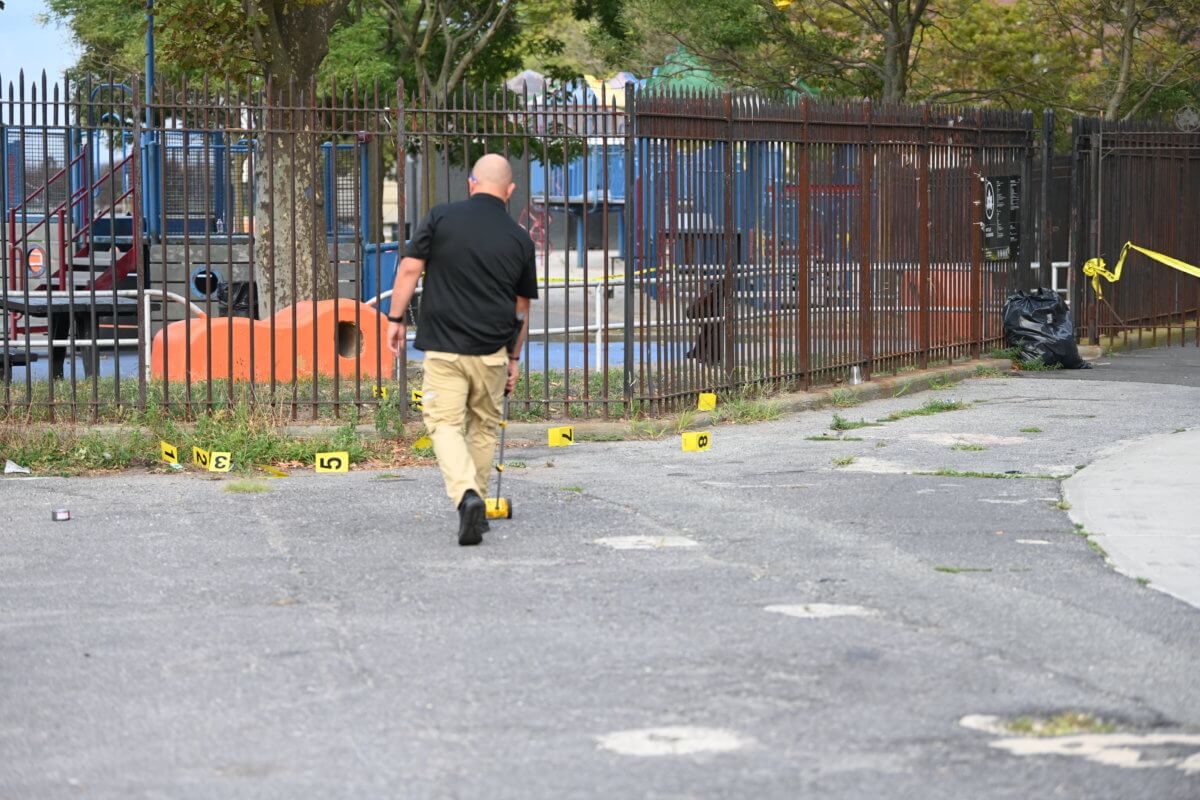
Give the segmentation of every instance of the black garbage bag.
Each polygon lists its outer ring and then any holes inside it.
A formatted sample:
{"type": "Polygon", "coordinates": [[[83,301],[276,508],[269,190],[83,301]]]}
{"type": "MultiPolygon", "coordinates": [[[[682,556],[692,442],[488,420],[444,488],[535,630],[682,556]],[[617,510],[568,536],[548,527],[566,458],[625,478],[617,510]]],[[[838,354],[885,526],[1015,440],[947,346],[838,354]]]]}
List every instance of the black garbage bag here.
{"type": "Polygon", "coordinates": [[[1087,369],[1091,366],[1080,357],[1074,334],[1073,322],[1069,309],[1056,292],[1045,287],[1032,292],[1020,291],[1009,296],[1003,310],[1003,329],[1007,345],[1019,349],[1021,362],[1028,363],[1040,358],[1044,365],[1050,367],[1060,366],[1066,369],[1087,369]]]}

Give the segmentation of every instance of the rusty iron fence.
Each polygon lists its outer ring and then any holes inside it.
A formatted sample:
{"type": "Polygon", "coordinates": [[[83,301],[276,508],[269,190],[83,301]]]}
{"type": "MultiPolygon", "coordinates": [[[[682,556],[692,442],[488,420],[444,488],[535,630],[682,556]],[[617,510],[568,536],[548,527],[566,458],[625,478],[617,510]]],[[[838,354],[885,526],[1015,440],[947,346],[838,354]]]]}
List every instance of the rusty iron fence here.
{"type": "MultiPolygon", "coordinates": [[[[509,156],[519,185],[509,210],[536,242],[540,298],[534,309],[513,410],[519,417],[627,416],[683,408],[701,391],[733,392],[826,385],[978,354],[1001,342],[1000,310],[1008,291],[1046,274],[1055,236],[1042,234],[1062,206],[1036,187],[1033,116],[999,110],[770,99],[746,94],[653,93],[577,80],[535,96],[492,86],[431,99],[395,88],[157,83],[146,99],[139,83],[48,84],[44,79],[0,84],[0,411],[10,417],[58,420],[120,418],[132,409],[185,418],[240,406],[294,418],[412,417],[422,355],[410,346],[393,355],[385,341],[392,280],[405,237],[434,204],[465,198],[470,164],[488,150],[509,156]]],[[[1122,139],[1139,153],[1099,160],[1108,186],[1124,174],[1186,190],[1197,148],[1193,138],[1147,150],[1145,136],[1122,139]]],[[[1101,203],[1096,229],[1123,241],[1118,207],[1101,203]]],[[[1084,183],[1079,152],[1072,160],[1076,200],[1098,183],[1084,183]]],[[[1130,238],[1137,238],[1161,212],[1138,210],[1130,238]]],[[[1134,285],[1121,284],[1113,308],[1128,315],[1134,285]]],[[[1183,315],[1161,289],[1162,315],[1183,315]]],[[[1040,173],[1050,176],[1052,153],[1042,151],[1040,173]]],[[[1072,224],[1073,264],[1084,253],[1072,224]]],[[[419,292],[407,314],[419,323],[419,292]]],[[[1173,236],[1195,236],[1180,222],[1173,236]]]]}
{"type": "Polygon", "coordinates": [[[650,324],[640,325],[625,353],[634,394],[657,408],[684,403],[697,392],[760,385],[811,386],[979,353],[1002,340],[998,313],[1021,265],[1029,271],[1031,221],[1029,204],[1020,203],[1020,246],[985,257],[983,242],[985,176],[1023,176],[1028,187],[1033,144],[1031,115],[980,109],[875,106],[870,103],[776,102],[750,96],[687,94],[680,96],[637,95],[632,100],[632,138],[641,181],[633,214],[630,278],[641,290],[633,298],[650,324]]]}
{"type": "MultiPolygon", "coordinates": [[[[1185,130],[1170,121],[1111,121],[1080,117],[1072,122],[1070,263],[1080,265],[1092,258],[1102,258],[1112,270],[1126,241],[1192,264],[1200,264],[1200,227],[1196,222],[1200,209],[1200,130],[1185,130]]],[[[1200,344],[1200,280],[1162,265],[1137,251],[1131,251],[1119,283],[1102,283],[1103,298],[1098,300],[1082,279],[1075,284],[1073,301],[1078,337],[1098,343],[1101,337],[1114,337],[1127,344],[1132,334],[1152,343],[1200,344]]]]}

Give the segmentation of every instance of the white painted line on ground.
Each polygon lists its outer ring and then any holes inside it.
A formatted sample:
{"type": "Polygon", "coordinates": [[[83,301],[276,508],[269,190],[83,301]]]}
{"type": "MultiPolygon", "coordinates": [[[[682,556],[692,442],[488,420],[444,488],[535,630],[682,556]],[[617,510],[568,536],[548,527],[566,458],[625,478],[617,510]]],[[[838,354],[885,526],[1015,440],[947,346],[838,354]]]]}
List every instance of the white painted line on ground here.
{"type": "Polygon", "coordinates": [[[1021,505],[1028,502],[1028,498],[1022,499],[1011,499],[989,498],[981,498],[979,502],[994,504],[1021,505]]]}
{"type": "Polygon", "coordinates": [[[939,432],[907,434],[905,438],[923,441],[948,446],[958,443],[988,445],[1013,445],[1025,443],[1029,440],[1025,437],[1001,436],[988,434],[939,432]]]}
{"type": "Polygon", "coordinates": [[[706,753],[726,753],[735,751],[751,745],[754,741],[726,729],[680,726],[663,727],[621,731],[597,737],[599,747],[622,755],[639,756],[673,756],[706,753]]]}
{"type": "Polygon", "coordinates": [[[650,550],[668,548],[690,548],[700,546],[697,542],[686,537],[670,535],[657,536],[645,535],[633,535],[635,536],[605,537],[594,540],[595,544],[603,545],[618,550],[650,550]]]}
{"type": "Polygon", "coordinates": [[[962,727],[1004,737],[988,743],[991,747],[1007,751],[1016,756],[1058,755],[1083,758],[1094,763],[1128,769],[1173,768],[1189,774],[1200,774],[1200,735],[1177,733],[1152,733],[1148,734],[1128,733],[1080,734],[1049,737],[1028,737],[1012,736],[1010,731],[1006,730],[998,717],[987,715],[968,715],[959,720],[962,727]]]}
{"type": "Polygon", "coordinates": [[[881,459],[865,456],[857,457],[855,461],[847,465],[833,468],[835,471],[880,474],[908,474],[913,468],[881,459]]]}
{"type": "Polygon", "coordinates": [[[850,616],[867,617],[876,616],[880,613],[877,610],[857,605],[843,605],[819,603],[811,603],[809,604],[783,605],[772,605],[764,607],[764,611],[805,619],[821,619],[850,616]]]}
{"type": "Polygon", "coordinates": [[[1017,539],[1016,541],[1017,543],[1033,545],[1048,545],[1051,543],[1047,540],[1039,539],[1017,539]]]}

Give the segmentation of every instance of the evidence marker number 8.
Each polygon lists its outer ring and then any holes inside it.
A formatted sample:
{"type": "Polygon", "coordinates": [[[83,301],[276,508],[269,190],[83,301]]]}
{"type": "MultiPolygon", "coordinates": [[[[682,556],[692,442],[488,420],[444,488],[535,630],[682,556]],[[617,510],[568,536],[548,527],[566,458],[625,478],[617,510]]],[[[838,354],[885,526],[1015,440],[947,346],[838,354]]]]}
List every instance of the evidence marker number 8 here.
{"type": "Polygon", "coordinates": [[[682,434],[682,451],[705,451],[711,449],[711,433],[706,431],[704,432],[687,432],[682,434]]]}

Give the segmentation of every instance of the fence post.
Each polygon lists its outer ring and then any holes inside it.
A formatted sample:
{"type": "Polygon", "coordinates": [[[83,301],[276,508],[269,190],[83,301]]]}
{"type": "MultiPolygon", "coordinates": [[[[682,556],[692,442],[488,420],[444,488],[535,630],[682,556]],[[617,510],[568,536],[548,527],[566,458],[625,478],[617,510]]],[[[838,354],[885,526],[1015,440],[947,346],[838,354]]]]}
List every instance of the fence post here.
{"type": "Polygon", "coordinates": [[[860,159],[860,240],[859,244],[860,266],[859,285],[860,347],[860,360],[863,380],[870,380],[873,360],[873,333],[871,275],[871,237],[873,217],[871,189],[873,161],[875,152],[873,138],[873,109],[871,101],[867,100],[864,104],[865,139],[860,159]]]}
{"type": "Polygon", "coordinates": [[[798,190],[798,232],[797,313],[797,334],[798,366],[803,375],[803,386],[806,391],[810,389],[812,384],[810,356],[811,352],[810,245],[809,237],[810,209],[810,142],[809,125],[811,101],[806,95],[802,101],[802,140],[800,144],[798,190]]]}
{"type": "MultiPolygon", "coordinates": [[[[1094,244],[1094,257],[1101,257],[1101,207],[1103,197],[1101,183],[1101,156],[1103,121],[1098,126],[1102,132],[1090,134],[1089,157],[1090,187],[1095,200],[1090,206],[1089,237],[1094,244]]],[[[1092,302],[1088,317],[1089,339],[1094,345],[1099,343],[1098,330],[1099,302],[1092,302]]],[[[1151,327],[1153,331],[1153,319],[1151,327]]]]}
{"type": "MultiPolygon", "coordinates": [[[[397,217],[399,225],[398,235],[400,240],[398,247],[401,251],[397,256],[397,269],[406,241],[408,210],[406,206],[407,176],[405,132],[406,128],[405,111],[405,90],[403,78],[399,78],[396,83],[397,145],[396,171],[397,175],[397,217]]],[[[406,422],[410,411],[409,404],[410,399],[407,376],[407,330],[406,335],[395,358],[395,370],[399,385],[399,395],[395,404],[399,411],[402,426],[406,422]]],[[[382,264],[382,252],[377,248],[376,255],[378,263],[382,264]]],[[[394,316],[393,301],[389,301],[389,316],[394,316]]],[[[403,319],[407,317],[408,309],[403,307],[400,311],[403,319]]],[[[391,288],[378,285],[377,294],[391,288]]]]}
{"type": "Polygon", "coordinates": [[[971,358],[978,358],[980,354],[982,334],[981,284],[982,272],[984,180],[981,151],[982,147],[982,109],[976,109],[975,117],[976,125],[976,135],[972,158],[972,195],[971,256],[969,282],[969,301],[970,339],[969,350],[971,358]]]}
{"type": "Polygon", "coordinates": [[[1034,156],[1033,123],[1032,111],[1023,111],[1022,116],[1022,126],[1025,131],[1025,146],[1022,152],[1021,167],[1021,185],[1018,193],[1020,229],[1018,243],[1019,250],[1018,261],[1018,288],[1022,289],[1035,288],[1032,273],[1032,222],[1033,218],[1031,201],[1032,165],[1034,156]]]}
{"type": "Polygon", "coordinates": [[[723,351],[727,384],[733,387],[736,365],[736,344],[734,292],[738,264],[740,257],[737,234],[735,228],[734,195],[735,191],[733,151],[735,144],[733,132],[733,97],[731,92],[725,90],[723,97],[726,136],[724,151],[724,223],[725,245],[725,279],[723,289],[722,311],[724,318],[724,344],[723,351]]]}
{"type": "Polygon", "coordinates": [[[919,266],[918,277],[918,289],[919,367],[927,370],[931,345],[930,314],[931,275],[930,262],[930,203],[931,199],[930,180],[931,138],[929,105],[925,104],[922,109],[923,139],[919,149],[919,173],[917,189],[919,266]]]}
{"type": "MultiPolygon", "coordinates": [[[[634,411],[634,361],[635,283],[639,253],[637,243],[635,224],[637,204],[641,203],[642,194],[634,188],[634,138],[637,115],[636,110],[637,99],[631,83],[625,86],[625,130],[624,143],[625,155],[624,164],[626,201],[623,208],[625,240],[623,315],[624,319],[623,336],[623,395],[627,414],[632,415],[634,411]]],[[[646,173],[646,164],[641,164],[642,172],[646,173]]]]}
{"type": "Polygon", "coordinates": [[[1081,166],[1082,154],[1080,149],[1081,133],[1081,118],[1076,116],[1072,119],[1071,134],[1070,194],[1070,211],[1068,253],[1068,279],[1071,301],[1071,309],[1078,338],[1083,324],[1083,280],[1079,269],[1082,265],[1081,251],[1083,244],[1083,206],[1087,199],[1082,184],[1081,166]]]}
{"type": "MultiPolygon", "coordinates": [[[[142,218],[146,208],[134,198],[129,205],[132,210],[132,247],[134,251],[138,314],[138,410],[144,410],[146,406],[147,377],[149,358],[148,350],[150,343],[146,338],[146,326],[139,317],[149,311],[144,299],[148,246],[144,247],[142,218]]],[[[147,155],[148,147],[130,150],[130,191],[136,193],[140,185],[145,191],[146,185],[139,182],[146,169],[142,157],[147,155]]],[[[138,100],[138,81],[136,76],[132,80],[133,126],[133,141],[141,143],[143,139],[142,121],[136,107],[138,100]]],[[[114,361],[119,360],[120,354],[119,335],[121,330],[118,317],[113,326],[114,348],[114,361]]],[[[146,94],[146,117],[148,121],[152,119],[149,107],[151,89],[148,84],[146,94]]],[[[114,288],[117,284],[115,275],[116,267],[114,261],[114,288]]],[[[93,349],[97,352],[96,364],[98,364],[98,347],[93,349]]],[[[166,303],[164,298],[164,329],[166,303]]],[[[67,270],[64,262],[59,269],[67,270]]],[[[76,410],[72,401],[72,414],[76,410]]],[[[148,76],[146,80],[151,81],[153,76],[148,76]]],[[[68,195],[68,208],[70,204],[70,195],[68,195]]]]}
{"type": "Polygon", "coordinates": [[[1053,219],[1050,204],[1054,149],[1053,144],[1055,117],[1054,108],[1048,108],[1043,111],[1041,139],[1041,175],[1040,198],[1041,214],[1038,240],[1039,244],[1039,268],[1038,285],[1048,287],[1053,285],[1052,241],[1053,231],[1053,219]]]}

